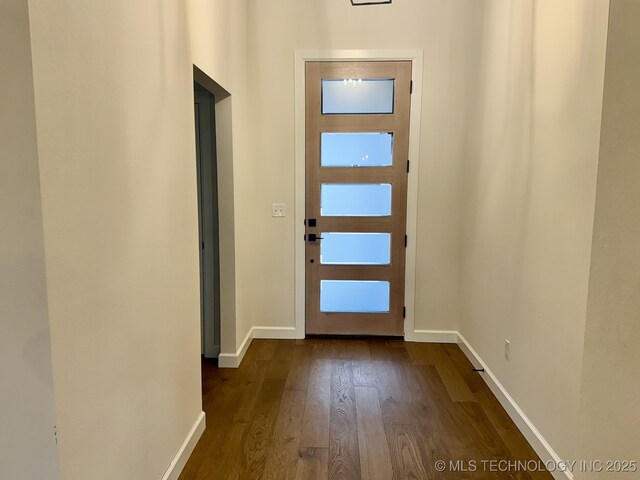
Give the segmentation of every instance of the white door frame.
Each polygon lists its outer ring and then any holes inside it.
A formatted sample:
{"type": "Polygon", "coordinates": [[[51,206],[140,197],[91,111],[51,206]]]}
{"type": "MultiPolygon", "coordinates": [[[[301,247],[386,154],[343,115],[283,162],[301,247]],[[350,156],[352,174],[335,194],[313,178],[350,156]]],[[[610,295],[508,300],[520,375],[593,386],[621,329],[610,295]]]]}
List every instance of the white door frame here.
{"type": "Polygon", "coordinates": [[[401,50],[295,50],[295,57],[295,244],[295,337],[301,339],[305,337],[305,314],[306,310],[305,289],[306,268],[304,235],[305,203],[305,65],[306,61],[337,61],[341,60],[358,61],[397,61],[408,60],[412,62],[412,72],[413,90],[411,100],[409,143],[410,172],[408,179],[407,206],[407,229],[408,243],[406,251],[405,295],[406,316],[404,326],[405,340],[413,340],[415,325],[414,311],[415,297],[416,255],[419,157],[423,60],[423,49],[403,49],[401,50]]]}

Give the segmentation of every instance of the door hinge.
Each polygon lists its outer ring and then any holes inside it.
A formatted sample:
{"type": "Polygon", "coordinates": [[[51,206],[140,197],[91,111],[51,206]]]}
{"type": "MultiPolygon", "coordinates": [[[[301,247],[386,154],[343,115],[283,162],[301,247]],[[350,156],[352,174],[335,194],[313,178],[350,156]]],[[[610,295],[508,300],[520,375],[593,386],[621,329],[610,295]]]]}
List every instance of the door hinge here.
{"type": "Polygon", "coordinates": [[[404,246],[407,247],[408,243],[408,237],[406,234],[404,237],[404,246]]]}
{"type": "Polygon", "coordinates": [[[410,169],[410,160],[407,160],[407,173],[409,173],[410,169]]]}
{"type": "Polygon", "coordinates": [[[53,427],[53,431],[54,439],[56,444],[58,443],[57,438],[57,425],[54,425],[53,427]]]}
{"type": "Polygon", "coordinates": [[[413,92],[413,80],[411,80],[410,83],[410,94],[414,93],[413,92]]]}
{"type": "Polygon", "coordinates": [[[202,241],[201,246],[202,250],[206,249],[205,248],[205,243],[203,242],[202,241]]]}
{"type": "Polygon", "coordinates": [[[406,318],[406,306],[403,306],[403,319],[406,318]]]}

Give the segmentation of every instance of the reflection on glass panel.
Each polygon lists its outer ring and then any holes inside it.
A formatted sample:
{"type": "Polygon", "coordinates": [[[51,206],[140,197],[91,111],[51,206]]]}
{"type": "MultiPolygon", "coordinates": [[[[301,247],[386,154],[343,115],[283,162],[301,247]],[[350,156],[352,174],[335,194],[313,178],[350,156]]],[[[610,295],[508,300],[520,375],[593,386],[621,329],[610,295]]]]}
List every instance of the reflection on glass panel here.
{"type": "Polygon", "coordinates": [[[359,313],[384,313],[389,312],[390,296],[390,283],[387,281],[366,281],[344,280],[321,280],[320,285],[320,312],[326,312],[359,313]]]}
{"type": "Polygon", "coordinates": [[[392,166],[393,133],[381,132],[383,133],[321,133],[321,167],[356,167],[379,166],[392,166]]]}
{"type": "Polygon", "coordinates": [[[394,79],[322,79],[322,114],[378,114],[393,113],[394,91],[394,79]]]}
{"type": "Polygon", "coordinates": [[[391,233],[371,233],[323,232],[321,246],[321,264],[338,265],[390,265],[391,233]]]}
{"type": "Polygon", "coordinates": [[[327,184],[323,183],[321,186],[321,216],[387,216],[391,215],[391,184],[327,184]]]}

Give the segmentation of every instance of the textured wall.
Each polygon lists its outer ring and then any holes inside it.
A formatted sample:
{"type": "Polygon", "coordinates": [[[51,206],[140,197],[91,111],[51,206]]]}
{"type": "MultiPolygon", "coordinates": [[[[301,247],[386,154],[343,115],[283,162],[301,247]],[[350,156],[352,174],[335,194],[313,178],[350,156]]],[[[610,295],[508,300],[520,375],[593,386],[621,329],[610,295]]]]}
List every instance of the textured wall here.
{"type": "Polygon", "coordinates": [[[421,114],[420,158],[411,159],[414,166],[419,163],[418,238],[409,240],[417,243],[416,296],[416,329],[456,329],[459,316],[458,276],[459,266],[461,176],[469,87],[476,58],[471,53],[473,34],[481,25],[478,15],[480,2],[469,0],[440,1],[424,0],[404,0],[388,6],[352,7],[347,1],[286,0],[275,2],[249,1],[249,91],[252,157],[243,181],[249,185],[242,224],[247,226],[243,238],[253,232],[260,232],[259,241],[252,241],[243,246],[238,272],[246,298],[244,309],[256,325],[293,327],[294,323],[294,242],[303,241],[294,237],[294,50],[371,49],[424,49],[424,59],[421,114]],[[286,219],[271,219],[271,203],[287,203],[289,211],[286,219]]]}
{"type": "MultiPolygon", "coordinates": [[[[581,415],[581,458],[588,460],[634,460],[640,464],[640,383],[638,371],[640,364],[640,250],[638,243],[640,236],[640,136],[640,97],[637,92],[640,81],[640,4],[635,0],[612,0],[607,52],[601,139],[594,226],[582,382],[581,415]]],[[[628,479],[639,474],[615,472],[603,474],[586,474],[576,478],[628,479]]]]}
{"type": "Polygon", "coordinates": [[[484,1],[484,30],[476,42],[479,61],[471,108],[464,191],[465,203],[462,218],[462,292],[463,312],[460,330],[561,458],[575,458],[577,451],[577,422],[596,180],[608,10],[607,0],[530,1],[503,2],[484,1]],[[503,357],[505,339],[511,340],[511,361],[503,357]]]}
{"type": "Polygon", "coordinates": [[[0,479],[53,480],[58,478],[54,431],[55,419],[49,326],[47,308],[42,220],[36,137],[36,128],[27,0],[6,0],[0,6],[0,163],[0,277],[0,479]]]}
{"type": "Polygon", "coordinates": [[[51,329],[61,477],[66,480],[160,479],[201,411],[199,317],[199,275],[193,91],[186,8],[183,3],[166,0],[87,2],[80,0],[63,0],[55,2],[30,2],[30,12],[49,309],[51,329]]]}

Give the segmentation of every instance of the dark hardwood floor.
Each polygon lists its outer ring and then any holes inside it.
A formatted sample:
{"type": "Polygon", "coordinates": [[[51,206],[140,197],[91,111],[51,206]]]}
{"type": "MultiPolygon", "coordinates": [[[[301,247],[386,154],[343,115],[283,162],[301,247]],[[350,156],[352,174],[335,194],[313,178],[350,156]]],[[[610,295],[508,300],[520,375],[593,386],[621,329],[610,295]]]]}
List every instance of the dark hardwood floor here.
{"type": "Polygon", "coordinates": [[[179,480],[206,479],[381,479],[445,479],[449,480],[486,479],[551,480],[551,475],[546,472],[507,471],[489,460],[538,460],[537,456],[457,345],[408,343],[398,340],[356,339],[310,339],[306,340],[254,340],[239,369],[217,369],[214,362],[203,361],[203,399],[207,427],[179,480]],[[450,471],[451,463],[459,462],[469,471],[450,471]],[[445,460],[446,470],[439,472],[437,460],[445,460]]]}

